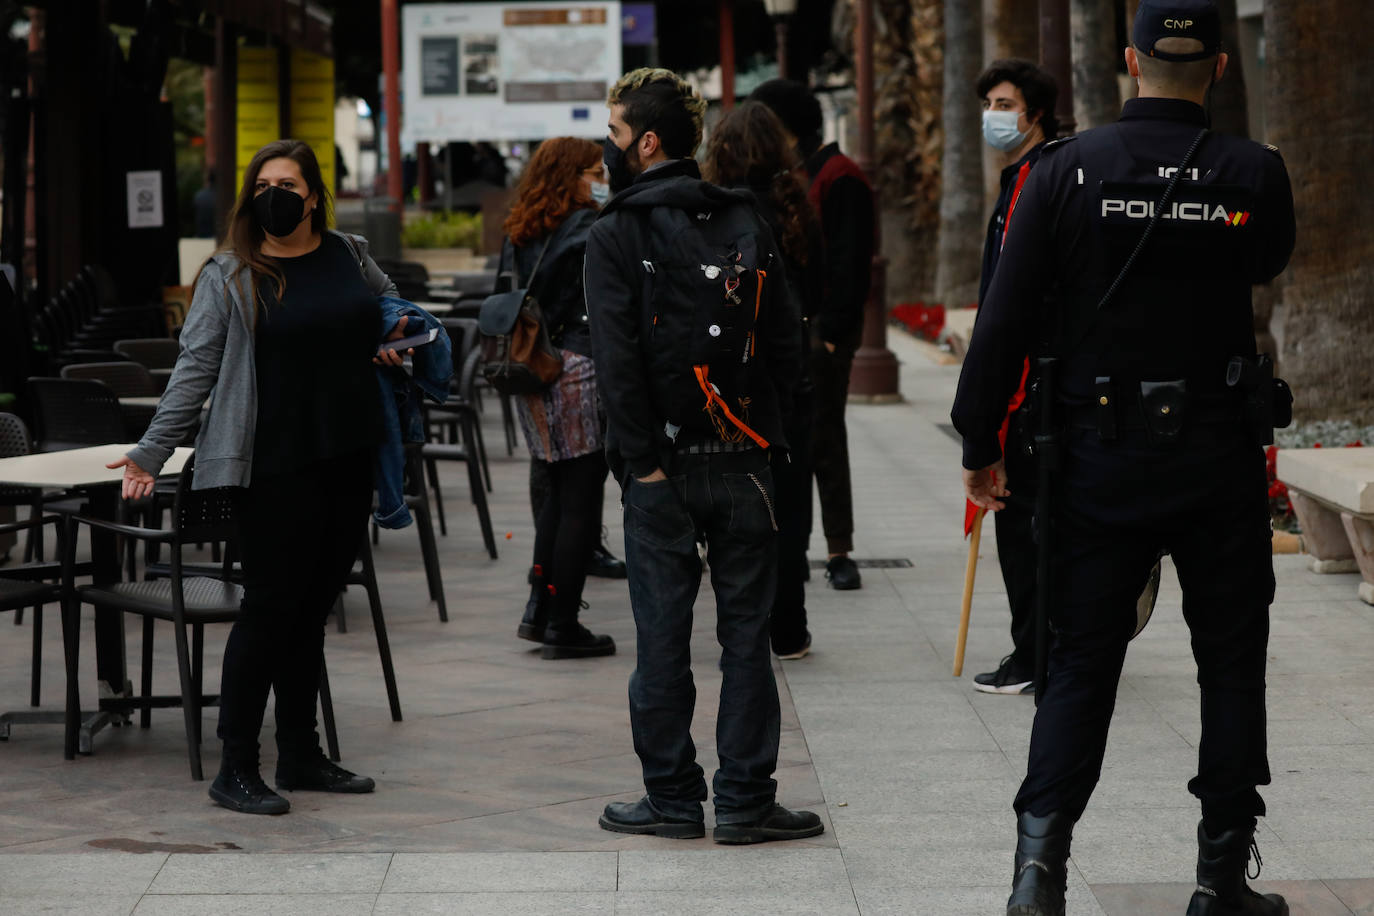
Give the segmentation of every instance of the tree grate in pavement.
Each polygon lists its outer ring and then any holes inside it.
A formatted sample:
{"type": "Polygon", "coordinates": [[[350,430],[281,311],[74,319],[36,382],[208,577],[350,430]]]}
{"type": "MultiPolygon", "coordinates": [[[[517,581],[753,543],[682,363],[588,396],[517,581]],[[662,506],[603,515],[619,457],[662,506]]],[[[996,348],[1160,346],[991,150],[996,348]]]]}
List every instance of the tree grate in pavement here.
{"type": "MultiPolygon", "coordinates": [[[[860,559],[854,558],[855,565],[860,568],[877,569],[911,568],[913,565],[911,560],[903,558],[884,558],[860,559]]],[[[813,569],[824,569],[827,561],[821,560],[812,560],[809,565],[813,569]]]]}

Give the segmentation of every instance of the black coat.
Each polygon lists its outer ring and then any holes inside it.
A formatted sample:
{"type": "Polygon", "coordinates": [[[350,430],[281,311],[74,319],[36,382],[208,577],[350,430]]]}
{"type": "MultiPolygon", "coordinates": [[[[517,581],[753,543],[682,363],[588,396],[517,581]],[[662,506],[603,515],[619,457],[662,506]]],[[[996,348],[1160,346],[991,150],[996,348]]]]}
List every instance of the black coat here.
{"type": "Polygon", "coordinates": [[[681,256],[673,238],[684,212],[692,219],[711,219],[712,231],[750,233],[759,240],[758,263],[774,265],[762,290],[756,322],[757,356],[747,364],[751,427],[775,446],[784,447],[783,416],[791,411],[792,395],[801,366],[800,322],[771,231],[755,212],[752,194],[722,189],[702,181],[694,160],[675,160],[650,169],[612,199],[600,213],[588,236],[585,285],[595,358],[608,420],[608,461],[619,478],[625,471],[643,477],[663,465],[665,454],[675,446],[714,434],[702,410],[676,412],[668,382],[692,367],[665,363],[674,349],[672,343],[690,338],[697,331],[687,310],[651,313],[649,300],[650,284],[666,282],[667,273],[654,275],[654,265],[674,264],[681,256]],[[670,420],[682,428],[678,439],[670,440],[664,427],[670,420]]]}
{"type": "Polygon", "coordinates": [[[583,283],[583,264],[588,233],[596,217],[596,210],[585,208],[574,211],[548,236],[514,247],[508,238],[503,248],[501,268],[510,269],[512,249],[519,282],[528,285],[542,309],[554,345],[585,356],[591,356],[591,345],[583,283]],[[547,240],[548,247],[540,264],[540,254],[547,240]],[[529,285],[537,264],[538,271],[529,285]]]}

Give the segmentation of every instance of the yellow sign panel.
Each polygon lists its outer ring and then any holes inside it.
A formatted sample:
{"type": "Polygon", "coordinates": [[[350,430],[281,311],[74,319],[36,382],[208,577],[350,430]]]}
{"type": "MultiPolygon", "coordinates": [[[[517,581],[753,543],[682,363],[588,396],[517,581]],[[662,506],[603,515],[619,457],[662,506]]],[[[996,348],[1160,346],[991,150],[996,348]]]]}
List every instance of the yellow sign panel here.
{"type": "Polygon", "coordinates": [[[289,136],[304,141],[312,147],[319,162],[325,186],[332,191],[336,189],[336,169],[334,115],[335,100],[334,63],[333,59],[299,49],[292,49],[290,63],[291,88],[289,136]]]}
{"type": "Polygon", "coordinates": [[[257,151],[267,144],[280,138],[278,49],[273,48],[238,47],[237,64],[238,77],[236,99],[237,130],[236,139],[236,176],[235,189],[241,188],[245,171],[257,151]]]}

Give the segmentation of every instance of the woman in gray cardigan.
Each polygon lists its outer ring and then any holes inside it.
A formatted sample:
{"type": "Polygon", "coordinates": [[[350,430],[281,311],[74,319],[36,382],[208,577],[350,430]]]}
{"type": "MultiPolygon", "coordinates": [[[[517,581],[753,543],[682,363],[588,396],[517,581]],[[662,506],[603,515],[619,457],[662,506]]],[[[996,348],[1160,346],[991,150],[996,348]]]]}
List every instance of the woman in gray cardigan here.
{"type": "MultiPolygon", "coordinates": [[[[218,735],[223,741],[222,764],[208,794],[225,808],[255,814],[284,814],[291,806],[261,780],[258,742],[269,689],[276,695],[277,788],[354,793],[373,791],[374,781],[335,766],[320,750],[316,719],[325,620],[355,561],[372,500],[372,459],[382,434],[380,395],[372,363],[400,365],[402,357],[393,349],[378,349],[379,295],[394,294],[395,286],[367,255],[365,241],[326,229],[329,198],[314,152],[303,141],[280,140],[260,149],[246,169],[243,186],[229,218],[226,246],[202,267],[180,338],[180,355],[156,415],[142,441],[111,467],[124,467],[123,496],[136,499],[151,492],[157,473],[199,414],[208,394],[214,395],[196,441],[195,488],[235,487],[245,598],[224,650],[218,735]]],[[[404,317],[388,339],[404,337],[404,317]]]]}

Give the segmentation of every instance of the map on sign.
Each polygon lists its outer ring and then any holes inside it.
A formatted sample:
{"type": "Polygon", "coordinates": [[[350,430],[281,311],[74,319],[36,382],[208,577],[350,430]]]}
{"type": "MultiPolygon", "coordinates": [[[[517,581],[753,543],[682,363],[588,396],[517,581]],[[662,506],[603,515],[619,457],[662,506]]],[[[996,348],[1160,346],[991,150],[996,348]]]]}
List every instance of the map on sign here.
{"type": "Polygon", "coordinates": [[[619,2],[583,0],[577,3],[520,3],[408,4],[402,7],[406,97],[402,132],[409,141],[498,140],[536,140],[560,135],[598,136],[604,119],[592,109],[604,105],[610,86],[621,73],[621,23],[619,2]]]}

